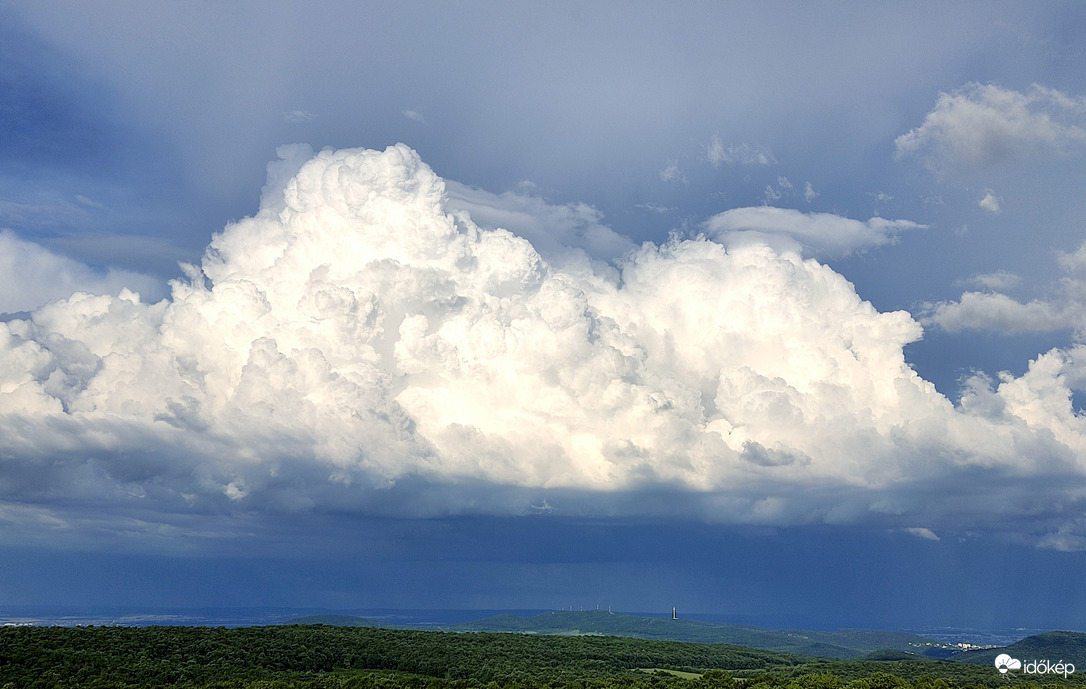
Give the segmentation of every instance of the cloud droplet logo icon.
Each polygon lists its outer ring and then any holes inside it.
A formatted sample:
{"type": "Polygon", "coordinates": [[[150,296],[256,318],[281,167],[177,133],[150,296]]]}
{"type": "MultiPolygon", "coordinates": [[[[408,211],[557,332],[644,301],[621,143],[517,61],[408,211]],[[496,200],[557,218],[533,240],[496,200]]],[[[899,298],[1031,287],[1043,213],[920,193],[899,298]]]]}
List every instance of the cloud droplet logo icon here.
{"type": "Polygon", "coordinates": [[[1007,654],[1000,654],[995,659],[994,664],[1001,674],[1005,674],[1010,670],[1016,670],[1021,669],[1022,665],[1020,660],[1013,658],[1007,654]]]}

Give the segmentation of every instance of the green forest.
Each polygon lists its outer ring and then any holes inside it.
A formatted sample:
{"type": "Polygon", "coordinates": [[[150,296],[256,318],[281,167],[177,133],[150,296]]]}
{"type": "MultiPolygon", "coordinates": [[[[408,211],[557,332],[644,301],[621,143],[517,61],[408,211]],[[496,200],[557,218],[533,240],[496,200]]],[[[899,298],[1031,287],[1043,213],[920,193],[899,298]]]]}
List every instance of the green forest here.
{"type": "Polygon", "coordinates": [[[945,689],[979,687],[1083,686],[1082,673],[1028,683],[1022,674],[1000,675],[994,667],[926,659],[891,660],[829,660],[723,644],[704,644],[599,636],[547,636],[501,633],[460,633],[314,625],[288,625],[238,628],[184,627],[7,627],[0,629],[0,689],[49,687],[322,688],[515,689],[632,687],[690,689],[717,687],[751,689],[945,689]]]}

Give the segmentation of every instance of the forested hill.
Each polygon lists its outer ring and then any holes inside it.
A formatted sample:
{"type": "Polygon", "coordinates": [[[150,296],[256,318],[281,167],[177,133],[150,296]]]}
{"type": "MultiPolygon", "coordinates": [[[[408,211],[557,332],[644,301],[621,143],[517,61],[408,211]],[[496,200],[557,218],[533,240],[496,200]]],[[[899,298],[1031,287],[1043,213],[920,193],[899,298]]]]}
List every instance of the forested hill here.
{"type": "Polygon", "coordinates": [[[289,620],[286,624],[293,625],[322,625],[342,627],[363,627],[404,628],[398,625],[386,625],[370,619],[358,616],[337,614],[322,614],[302,617],[289,620]]]}
{"type": "Polygon", "coordinates": [[[985,665],[992,664],[997,655],[1007,654],[1024,662],[1035,660],[1047,660],[1053,663],[1064,661],[1076,664],[1081,670],[1086,670],[1086,634],[1076,632],[1055,631],[1028,637],[1005,647],[963,652],[950,656],[951,660],[967,663],[985,665]]]}
{"type": "Polygon", "coordinates": [[[22,627],[0,627],[0,689],[133,689],[153,686],[179,689],[544,689],[925,689],[1086,687],[1086,672],[1035,680],[1023,673],[1000,674],[995,667],[922,659],[888,662],[816,659],[720,644],[710,645],[602,636],[570,636],[441,632],[328,626],[281,626],[234,628],[183,627],[22,627]]]}
{"type": "Polygon", "coordinates": [[[760,671],[795,668],[809,659],[749,649],[605,637],[544,637],[512,634],[454,633],[348,627],[283,625],[232,629],[200,627],[0,627],[0,688],[15,688],[210,686],[269,686],[263,682],[282,681],[274,686],[453,687],[465,689],[497,680],[510,687],[576,686],[578,682],[598,679],[615,680],[614,686],[633,687],[659,685],[639,668],[667,668],[702,672],[708,669],[760,671]]]}
{"type": "MultiPolygon", "coordinates": [[[[779,631],[685,619],[654,618],[595,610],[591,611],[555,611],[527,617],[500,615],[461,625],[442,627],[443,631],[466,632],[504,632],[547,635],[594,635],[713,644],[730,644],[763,650],[839,659],[860,658],[870,653],[889,649],[916,655],[933,655],[945,645],[914,634],[866,630],[847,630],[831,632],[809,631],[779,631]]],[[[374,622],[364,618],[347,616],[320,616],[297,619],[291,623],[348,626],[375,626],[374,622]]]]}
{"type": "Polygon", "coordinates": [[[922,655],[937,642],[912,634],[885,631],[851,630],[828,632],[794,630],[780,631],[694,620],[645,617],[596,610],[582,612],[566,611],[550,612],[524,618],[507,615],[496,616],[453,628],[457,631],[512,632],[546,634],[591,634],[700,643],[724,643],[772,651],[833,658],[857,658],[878,650],[891,649],[922,655]]]}

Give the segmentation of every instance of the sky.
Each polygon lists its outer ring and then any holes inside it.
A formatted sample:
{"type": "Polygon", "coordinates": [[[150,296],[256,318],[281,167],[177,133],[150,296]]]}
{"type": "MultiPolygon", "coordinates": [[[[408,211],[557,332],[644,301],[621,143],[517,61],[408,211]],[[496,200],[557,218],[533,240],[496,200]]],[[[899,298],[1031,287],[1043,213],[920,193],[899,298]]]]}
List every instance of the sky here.
{"type": "Polygon", "coordinates": [[[773,626],[1082,628],[1086,604],[1086,174],[1086,7],[1077,2],[723,3],[0,2],[0,605],[253,606],[361,608],[689,610],[773,626]]]}

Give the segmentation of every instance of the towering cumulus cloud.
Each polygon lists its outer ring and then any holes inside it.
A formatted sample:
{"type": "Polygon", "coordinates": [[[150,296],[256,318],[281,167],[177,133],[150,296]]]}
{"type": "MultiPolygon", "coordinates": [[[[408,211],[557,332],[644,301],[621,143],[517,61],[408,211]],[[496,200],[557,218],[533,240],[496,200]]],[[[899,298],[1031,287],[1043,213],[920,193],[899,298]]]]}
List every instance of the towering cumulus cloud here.
{"type": "Polygon", "coordinates": [[[411,149],[399,145],[386,150],[323,150],[286,179],[274,168],[259,212],[216,235],[200,265],[172,284],[172,299],[150,305],[128,290],[116,298],[77,294],[0,326],[0,495],[5,502],[47,511],[77,501],[182,512],[331,509],[416,514],[473,511],[521,514],[542,497],[565,514],[624,514],[668,511],[715,520],[779,524],[875,520],[902,528],[926,529],[1019,516],[1027,496],[1013,490],[1017,476],[1060,475],[1050,514],[1031,505],[1035,531],[1078,533],[1054,515],[1076,501],[1086,460],[1082,422],[1070,408],[1067,371],[1079,367],[1079,354],[1047,354],[1023,379],[974,380],[958,408],[906,365],[902,348],[923,333],[905,312],[879,313],[841,276],[813,260],[746,241],[732,248],[701,237],[643,246],[606,266],[575,249],[544,260],[528,241],[504,230],[481,230],[464,211],[448,211],[444,183],[411,149]],[[959,494],[965,476],[978,492],[997,491],[1002,497],[988,503],[959,494]],[[679,493],[684,501],[649,499],[679,493]]]}

